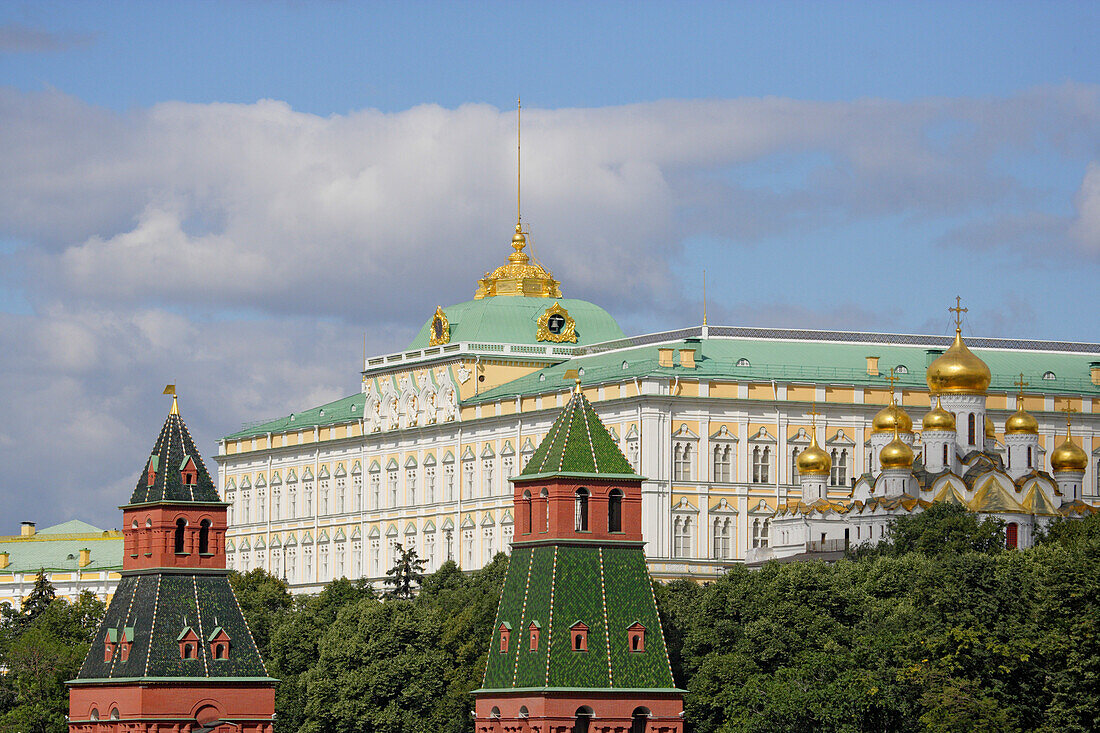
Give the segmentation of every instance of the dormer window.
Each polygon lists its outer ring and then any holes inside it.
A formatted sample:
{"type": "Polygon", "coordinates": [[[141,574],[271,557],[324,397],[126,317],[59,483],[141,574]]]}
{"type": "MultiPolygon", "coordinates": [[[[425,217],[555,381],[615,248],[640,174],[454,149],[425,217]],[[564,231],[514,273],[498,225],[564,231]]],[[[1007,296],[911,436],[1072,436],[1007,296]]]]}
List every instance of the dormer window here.
{"type": "Polygon", "coordinates": [[[571,649],[576,652],[587,652],[587,636],[589,629],[583,622],[578,621],[570,627],[571,649]]]}
{"type": "Polygon", "coordinates": [[[200,639],[196,632],[189,626],[185,626],[177,638],[180,654],[180,658],[186,660],[196,659],[200,639]]]}
{"type": "Polygon", "coordinates": [[[537,651],[539,646],[540,629],[540,625],[538,621],[532,621],[529,627],[529,647],[530,651],[537,651]]]}
{"type": "Polygon", "coordinates": [[[640,653],[645,651],[645,628],[640,622],[636,622],[627,629],[628,646],[630,652],[635,652],[640,653]]]}
{"type": "Polygon", "coordinates": [[[108,639],[105,643],[104,650],[104,662],[111,662],[114,656],[115,644],[108,639]]]}
{"type": "Polygon", "coordinates": [[[499,626],[500,642],[500,653],[507,653],[509,649],[511,627],[509,623],[504,622],[499,626]]]}
{"type": "Polygon", "coordinates": [[[194,460],[189,456],[184,458],[180,467],[181,479],[183,484],[189,486],[197,483],[197,467],[194,460]]]}
{"type": "Polygon", "coordinates": [[[159,456],[153,454],[150,458],[147,469],[147,486],[153,486],[156,479],[156,474],[159,467],[159,456]]]}
{"type": "Polygon", "coordinates": [[[230,644],[230,638],[223,628],[218,625],[211,633],[208,637],[208,642],[210,646],[210,653],[215,661],[224,661],[228,659],[230,644]]]}

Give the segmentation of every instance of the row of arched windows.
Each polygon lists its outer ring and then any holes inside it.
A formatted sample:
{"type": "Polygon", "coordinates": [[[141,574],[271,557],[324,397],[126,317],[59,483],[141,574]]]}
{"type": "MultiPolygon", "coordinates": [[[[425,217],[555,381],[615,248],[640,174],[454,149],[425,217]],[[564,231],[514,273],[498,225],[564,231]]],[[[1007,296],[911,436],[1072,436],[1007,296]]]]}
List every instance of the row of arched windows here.
{"type": "MultiPolygon", "coordinates": [[[[586,488],[580,487],[574,493],[574,530],[578,532],[590,532],[590,512],[589,501],[592,493],[586,488]]],[[[623,491],[617,488],[610,491],[607,498],[607,532],[622,532],[622,511],[623,491]]],[[[525,491],[522,497],[521,517],[522,521],[521,531],[525,534],[531,533],[533,524],[533,501],[530,491],[525,491]]],[[[549,530],[548,490],[544,488],[540,492],[539,499],[545,505],[543,533],[549,530]]]]}
{"type": "MultiPolygon", "coordinates": [[[[177,555],[186,553],[185,546],[185,537],[187,524],[187,520],[183,518],[179,518],[176,522],[176,526],[174,534],[174,551],[177,555]]],[[[210,543],[209,539],[211,526],[211,522],[207,519],[203,519],[200,523],[199,534],[199,545],[198,550],[199,554],[210,554],[210,543]]]]}
{"type": "MultiPolygon", "coordinates": [[[[592,707],[584,704],[575,711],[572,733],[588,733],[591,721],[596,717],[592,707]]],[[[652,714],[650,710],[642,705],[632,711],[630,733],[645,733],[648,721],[652,714]]],[[[501,719],[500,707],[494,706],[490,712],[490,719],[501,719]]],[[[525,705],[520,707],[517,717],[524,719],[529,718],[529,711],[525,705]]]]}

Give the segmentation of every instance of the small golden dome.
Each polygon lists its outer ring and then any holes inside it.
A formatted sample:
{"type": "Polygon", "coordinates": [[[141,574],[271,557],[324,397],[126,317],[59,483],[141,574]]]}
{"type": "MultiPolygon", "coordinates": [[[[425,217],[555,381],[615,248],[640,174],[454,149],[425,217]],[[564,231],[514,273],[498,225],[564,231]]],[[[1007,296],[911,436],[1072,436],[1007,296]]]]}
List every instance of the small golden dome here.
{"type": "Polygon", "coordinates": [[[507,258],[507,263],[488,273],[478,281],[478,286],[474,296],[475,299],[498,296],[520,296],[550,298],[561,298],[560,282],[554,279],[551,273],[538,263],[532,260],[524,250],[527,244],[526,237],[522,231],[521,224],[517,223],[512,242],[513,252],[507,258]]]}
{"type": "Polygon", "coordinates": [[[1038,434],[1038,423],[1036,419],[1022,408],[1020,408],[1008,418],[1005,424],[1005,434],[1038,434]]]}
{"type": "Polygon", "coordinates": [[[512,247],[518,251],[522,249],[526,244],[526,238],[521,229],[521,224],[517,223],[515,233],[512,240],[512,247]]]}
{"type": "Polygon", "coordinates": [[[905,411],[896,404],[892,402],[877,413],[873,419],[872,426],[872,433],[893,432],[896,426],[898,432],[911,433],[913,426],[912,420],[905,411]]]}
{"type": "Polygon", "coordinates": [[[1067,429],[1067,435],[1065,441],[1056,448],[1051,455],[1050,462],[1053,471],[1084,471],[1088,463],[1088,457],[1084,450],[1075,443],[1067,429]]]}
{"type": "Polygon", "coordinates": [[[986,415],[984,423],[984,430],[986,438],[995,439],[996,435],[995,427],[993,421],[986,415]]]}
{"type": "Polygon", "coordinates": [[[926,381],[930,390],[935,393],[984,394],[988,388],[991,380],[991,374],[988,366],[968,349],[961,337],[961,331],[957,328],[954,343],[929,366],[926,372],[926,381]]]}
{"type": "Polygon", "coordinates": [[[937,402],[935,407],[925,415],[922,421],[922,429],[925,431],[936,430],[956,432],[956,423],[955,416],[943,408],[938,397],[937,402]]]}
{"type": "Polygon", "coordinates": [[[914,454],[911,448],[896,435],[891,442],[884,446],[880,453],[880,461],[883,470],[890,469],[908,469],[912,467],[914,459],[914,454]]]}
{"type": "Polygon", "coordinates": [[[817,443],[815,434],[809,447],[798,454],[797,459],[797,467],[800,475],[828,476],[831,471],[831,459],[827,452],[820,448],[817,443]]]}

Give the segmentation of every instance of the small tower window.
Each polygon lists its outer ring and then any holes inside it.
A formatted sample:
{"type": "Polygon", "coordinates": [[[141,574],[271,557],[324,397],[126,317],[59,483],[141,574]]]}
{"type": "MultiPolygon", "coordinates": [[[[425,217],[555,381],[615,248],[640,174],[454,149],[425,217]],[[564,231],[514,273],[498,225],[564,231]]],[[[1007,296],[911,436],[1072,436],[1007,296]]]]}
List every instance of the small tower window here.
{"type": "Polygon", "coordinates": [[[543,515],[543,532],[548,532],[549,530],[550,519],[549,502],[548,490],[545,488],[540,489],[540,499],[543,515]]]}
{"type": "Polygon", "coordinates": [[[628,642],[630,651],[640,653],[645,651],[645,628],[640,622],[636,622],[627,629],[628,642]]]}
{"type": "Polygon", "coordinates": [[[1043,374],[1042,378],[1045,380],[1056,380],[1056,374],[1052,371],[1048,371],[1043,374]]]}
{"type": "Polygon", "coordinates": [[[533,621],[529,627],[529,647],[530,651],[537,651],[539,645],[540,627],[537,621],[533,621]]]}
{"type": "Polygon", "coordinates": [[[1033,447],[1028,445],[1027,450],[1027,467],[1032,469],[1033,465],[1033,447]]]}
{"type": "Polygon", "coordinates": [[[588,513],[589,495],[588,490],[584,488],[576,489],[575,496],[575,530],[579,532],[585,532],[589,531],[588,513]]]}
{"type": "Polygon", "coordinates": [[[178,554],[185,554],[184,545],[185,529],[187,523],[185,519],[181,518],[176,520],[176,526],[174,536],[174,552],[178,554]]]}
{"type": "Polygon", "coordinates": [[[110,716],[109,716],[111,720],[120,720],[120,715],[119,711],[117,707],[113,707],[110,712],[110,716]]]}
{"type": "Polygon", "coordinates": [[[619,489],[614,489],[609,493],[608,504],[608,532],[622,532],[622,510],[623,492],[619,489]]]}
{"type": "Polygon", "coordinates": [[[203,519],[200,524],[199,541],[199,554],[210,554],[209,543],[209,538],[211,523],[209,519],[203,519]]]}
{"type": "Polygon", "coordinates": [[[946,467],[949,459],[948,450],[948,445],[945,443],[943,446],[943,462],[946,467]]]}
{"type": "Polygon", "coordinates": [[[736,363],[736,367],[751,367],[750,361],[746,358],[740,358],[736,363]]]}
{"type": "Polygon", "coordinates": [[[499,626],[500,640],[500,647],[499,651],[503,654],[508,652],[509,648],[511,626],[506,621],[499,626]]]}
{"type": "Polygon", "coordinates": [[[522,523],[521,532],[525,534],[530,534],[532,527],[532,503],[530,491],[524,491],[522,498],[522,523]]]}
{"type": "Polygon", "coordinates": [[[578,621],[570,627],[570,632],[572,644],[572,650],[578,652],[587,652],[587,639],[588,627],[582,622],[578,621]]]}
{"type": "Polygon", "coordinates": [[[90,712],[89,719],[93,721],[97,721],[101,718],[97,708],[93,707],[90,712]]]}
{"type": "Polygon", "coordinates": [[[227,658],[227,645],[223,643],[219,643],[214,645],[214,658],[217,660],[223,660],[227,658]]]}
{"type": "Polygon", "coordinates": [[[193,659],[195,655],[194,645],[190,643],[185,643],[183,646],[183,659],[193,659]]]}
{"type": "Polygon", "coordinates": [[[968,414],[968,441],[971,446],[975,443],[976,435],[976,416],[973,414],[968,414]]]}
{"type": "Polygon", "coordinates": [[[908,374],[908,369],[906,365],[900,364],[894,368],[895,374],[908,374]]]}
{"type": "Polygon", "coordinates": [[[111,662],[113,658],[115,645],[109,639],[105,642],[104,657],[104,662],[111,662]]]}

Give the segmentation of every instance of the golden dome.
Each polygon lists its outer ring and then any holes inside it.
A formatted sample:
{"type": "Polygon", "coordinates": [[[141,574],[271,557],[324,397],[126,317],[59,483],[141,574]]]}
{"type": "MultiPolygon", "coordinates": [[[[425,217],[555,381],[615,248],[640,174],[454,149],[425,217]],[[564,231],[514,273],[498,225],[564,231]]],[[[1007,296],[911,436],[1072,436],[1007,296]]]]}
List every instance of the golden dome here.
{"type": "Polygon", "coordinates": [[[495,296],[521,296],[551,298],[561,298],[560,282],[554,279],[551,273],[529,257],[524,251],[527,241],[518,222],[512,240],[513,253],[509,255],[507,264],[500,266],[480,279],[474,298],[479,299],[495,296]]]}
{"type": "Polygon", "coordinates": [[[961,337],[961,330],[957,328],[955,340],[947,350],[929,365],[926,374],[926,381],[930,390],[935,393],[984,394],[988,388],[991,380],[991,374],[988,366],[968,349],[961,337]]]}
{"type": "Polygon", "coordinates": [[[827,452],[820,448],[816,440],[816,431],[808,448],[799,453],[797,457],[797,468],[800,475],[828,476],[831,471],[831,459],[827,452]]]}
{"type": "Polygon", "coordinates": [[[884,446],[880,453],[880,462],[883,470],[892,469],[908,469],[912,467],[914,459],[914,454],[911,448],[896,435],[891,442],[884,446]]]}
{"type": "Polygon", "coordinates": [[[922,430],[926,431],[937,430],[956,432],[956,423],[955,416],[951,413],[942,408],[938,397],[937,402],[935,407],[925,415],[922,421],[922,430]]]}
{"type": "Polygon", "coordinates": [[[872,426],[872,433],[892,432],[896,427],[899,432],[912,433],[913,424],[911,419],[905,411],[896,404],[892,402],[877,413],[873,419],[872,426]]]}
{"type": "Polygon", "coordinates": [[[1005,434],[1038,434],[1038,423],[1036,419],[1022,408],[1020,408],[1008,418],[1005,424],[1005,434]]]}
{"type": "Polygon", "coordinates": [[[1065,441],[1056,448],[1051,455],[1050,462],[1053,471],[1084,471],[1088,463],[1088,457],[1084,450],[1075,443],[1068,429],[1065,441]]]}
{"type": "Polygon", "coordinates": [[[986,438],[995,439],[996,435],[995,427],[993,421],[986,415],[984,423],[984,433],[986,438]]]}

